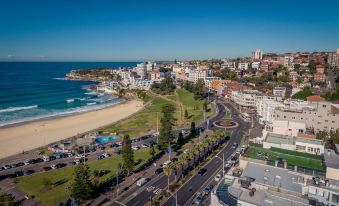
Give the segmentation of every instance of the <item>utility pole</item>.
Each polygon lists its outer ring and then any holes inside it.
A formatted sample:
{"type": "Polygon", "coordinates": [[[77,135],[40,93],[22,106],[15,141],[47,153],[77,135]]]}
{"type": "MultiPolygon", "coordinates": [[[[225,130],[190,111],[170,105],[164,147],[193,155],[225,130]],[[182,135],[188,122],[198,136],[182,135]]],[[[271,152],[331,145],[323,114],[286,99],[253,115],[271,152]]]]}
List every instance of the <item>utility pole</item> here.
{"type": "MultiPolygon", "coordinates": [[[[178,188],[176,191],[176,199],[175,197],[176,201],[176,206],[178,206],[177,198],[177,194],[178,188]]],[[[175,184],[177,181],[177,175],[175,173],[175,184]]]]}
{"type": "Polygon", "coordinates": [[[225,176],[225,166],[224,153],[223,154],[223,179],[225,176]]]}

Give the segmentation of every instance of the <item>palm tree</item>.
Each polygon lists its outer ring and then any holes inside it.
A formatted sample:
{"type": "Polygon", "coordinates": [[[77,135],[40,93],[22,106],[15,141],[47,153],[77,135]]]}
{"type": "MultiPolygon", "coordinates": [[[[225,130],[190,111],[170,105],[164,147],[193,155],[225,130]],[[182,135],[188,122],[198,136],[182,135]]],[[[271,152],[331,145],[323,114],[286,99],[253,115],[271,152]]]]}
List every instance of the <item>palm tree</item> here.
{"type": "Polygon", "coordinates": [[[185,164],[186,165],[187,164],[188,156],[187,154],[182,154],[179,158],[178,163],[180,164],[181,168],[181,174],[183,174],[185,164]]]}
{"type": "Polygon", "coordinates": [[[169,180],[171,173],[172,175],[173,169],[171,165],[173,163],[169,164],[163,167],[164,171],[164,174],[167,176],[168,180],[168,189],[167,190],[169,191],[170,180],[169,180]]]}
{"type": "Polygon", "coordinates": [[[191,151],[187,153],[188,166],[190,167],[190,164],[191,160],[195,159],[194,158],[194,153],[195,152],[191,151]]]}

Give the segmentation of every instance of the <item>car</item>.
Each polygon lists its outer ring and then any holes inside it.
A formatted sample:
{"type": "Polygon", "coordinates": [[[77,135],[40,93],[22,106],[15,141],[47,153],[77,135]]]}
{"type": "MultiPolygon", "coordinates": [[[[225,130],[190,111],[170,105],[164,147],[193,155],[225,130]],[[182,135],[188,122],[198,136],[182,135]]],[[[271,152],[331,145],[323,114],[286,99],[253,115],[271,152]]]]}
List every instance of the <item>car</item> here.
{"type": "Polygon", "coordinates": [[[220,173],[219,175],[218,173],[214,178],[215,181],[218,182],[220,181],[221,177],[220,173]]]}
{"type": "Polygon", "coordinates": [[[122,150],[118,150],[114,151],[114,153],[118,155],[122,154],[122,150]]]}
{"type": "Polygon", "coordinates": [[[24,165],[28,165],[31,164],[29,160],[28,160],[24,162],[24,165]]]}
{"type": "Polygon", "coordinates": [[[36,171],[32,170],[23,170],[23,174],[25,175],[29,175],[34,173],[36,171]]]}
{"type": "Polygon", "coordinates": [[[12,168],[11,165],[7,165],[3,166],[3,169],[6,170],[12,168]]]}
{"type": "Polygon", "coordinates": [[[132,150],[139,150],[141,148],[138,146],[132,146],[132,150]]]}
{"type": "Polygon", "coordinates": [[[204,188],[202,192],[204,195],[208,195],[213,188],[214,186],[211,184],[208,185],[204,188]]]}
{"type": "Polygon", "coordinates": [[[194,203],[198,205],[202,204],[202,203],[204,199],[205,198],[201,195],[199,195],[195,198],[194,203]]]}
{"type": "Polygon", "coordinates": [[[75,159],[81,159],[85,157],[85,155],[83,154],[79,154],[75,156],[75,159]]]}
{"type": "Polygon", "coordinates": [[[163,168],[159,167],[161,168],[157,168],[155,171],[155,174],[158,175],[163,172],[163,168]]]}
{"type": "Polygon", "coordinates": [[[41,169],[44,171],[48,171],[52,169],[50,166],[46,166],[41,169]]]}
{"type": "Polygon", "coordinates": [[[141,147],[146,148],[150,147],[146,144],[142,144],[141,147]]]}
{"type": "Polygon", "coordinates": [[[235,142],[233,143],[231,148],[234,149],[236,149],[238,145],[239,144],[235,142]]]}
{"type": "Polygon", "coordinates": [[[170,165],[169,164],[173,161],[170,160],[168,160],[164,162],[163,165],[164,166],[170,165]]]}
{"type": "Polygon", "coordinates": [[[202,176],[206,173],[207,169],[203,168],[199,170],[198,173],[199,176],[202,176]]]}
{"type": "Polygon", "coordinates": [[[44,162],[45,161],[41,158],[37,158],[36,160],[35,158],[36,163],[44,162]]]}
{"type": "Polygon", "coordinates": [[[17,171],[13,174],[17,177],[19,177],[24,175],[23,171],[17,171]]]}
{"type": "Polygon", "coordinates": [[[16,162],[16,167],[20,167],[25,165],[26,164],[22,162],[18,162],[17,164],[16,162]]]}
{"type": "Polygon", "coordinates": [[[122,142],[116,142],[117,145],[122,146],[122,142]]]}
{"type": "Polygon", "coordinates": [[[114,143],[110,145],[111,148],[115,147],[119,147],[119,145],[115,143],[114,143]]]}
{"type": "Polygon", "coordinates": [[[57,168],[62,168],[68,165],[65,163],[58,163],[54,166],[57,168]]]}
{"type": "Polygon", "coordinates": [[[57,169],[56,165],[54,164],[53,164],[49,166],[52,168],[50,169],[54,169],[52,170],[57,169]]]}

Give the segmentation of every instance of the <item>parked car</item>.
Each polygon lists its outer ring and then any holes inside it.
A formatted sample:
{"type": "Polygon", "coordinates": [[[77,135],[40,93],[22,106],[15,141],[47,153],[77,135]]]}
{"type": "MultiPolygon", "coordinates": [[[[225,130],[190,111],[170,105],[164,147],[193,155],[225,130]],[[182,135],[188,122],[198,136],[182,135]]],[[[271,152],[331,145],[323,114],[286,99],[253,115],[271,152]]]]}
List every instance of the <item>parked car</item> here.
{"type": "Polygon", "coordinates": [[[24,165],[28,165],[31,164],[29,160],[28,160],[24,162],[24,165]]]}
{"type": "Polygon", "coordinates": [[[132,146],[132,149],[135,150],[139,150],[141,148],[138,146],[132,146]]]}
{"type": "Polygon", "coordinates": [[[150,147],[149,146],[148,144],[142,144],[141,147],[146,148],[150,147]]]}
{"type": "Polygon", "coordinates": [[[3,169],[6,170],[12,168],[11,165],[7,165],[3,166],[3,169]]]}
{"type": "Polygon", "coordinates": [[[202,204],[202,203],[204,199],[202,195],[199,195],[195,198],[194,203],[198,205],[202,204]]]}
{"type": "Polygon", "coordinates": [[[24,175],[23,171],[17,171],[13,174],[17,177],[19,177],[24,175]]]}
{"type": "Polygon", "coordinates": [[[43,158],[38,158],[34,160],[36,161],[36,163],[44,162],[43,158]]]}
{"type": "Polygon", "coordinates": [[[46,166],[41,169],[44,171],[48,171],[52,169],[50,166],[46,166]]]}
{"type": "Polygon", "coordinates": [[[156,176],[157,175],[163,172],[163,168],[159,167],[161,168],[157,168],[155,171],[156,176]]]}
{"type": "Polygon", "coordinates": [[[207,169],[203,168],[198,171],[198,175],[202,176],[206,173],[207,169]]]}
{"type": "Polygon", "coordinates": [[[50,169],[54,169],[52,170],[57,169],[56,165],[54,164],[53,164],[49,166],[52,168],[50,169]]]}
{"type": "Polygon", "coordinates": [[[54,166],[56,166],[56,168],[62,168],[68,165],[65,163],[58,163],[54,166]]]}
{"type": "Polygon", "coordinates": [[[220,173],[219,175],[218,173],[214,178],[215,181],[218,182],[220,181],[221,177],[220,173]]]}
{"type": "Polygon", "coordinates": [[[208,195],[213,188],[214,186],[211,184],[207,185],[203,190],[203,194],[205,195],[208,195]]]}
{"type": "Polygon", "coordinates": [[[32,170],[23,170],[23,174],[25,175],[29,175],[34,173],[36,171],[32,170]]]}
{"type": "Polygon", "coordinates": [[[42,158],[44,162],[48,162],[51,161],[50,156],[43,156],[42,158]]]}

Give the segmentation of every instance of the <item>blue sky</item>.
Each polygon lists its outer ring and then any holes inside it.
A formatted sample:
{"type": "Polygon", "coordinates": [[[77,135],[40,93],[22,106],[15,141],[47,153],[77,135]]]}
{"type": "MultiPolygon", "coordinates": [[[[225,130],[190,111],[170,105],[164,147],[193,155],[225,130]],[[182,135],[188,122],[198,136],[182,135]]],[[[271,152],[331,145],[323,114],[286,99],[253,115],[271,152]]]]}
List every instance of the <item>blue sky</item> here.
{"type": "Polygon", "coordinates": [[[0,0],[0,60],[86,60],[90,61],[123,60],[159,60],[217,58],[243,56],[247,56],[256,48],[260,48],[265,52],[326,51],[334,51],[339,45],[339,1],[287,0],[265,1],[255,0],[229,1],[225,0],[221,1],[183,1],[169,0],[143,1],[113,0],[109,1],[61,0],[56,1],[36,0],[0,0]]]}

